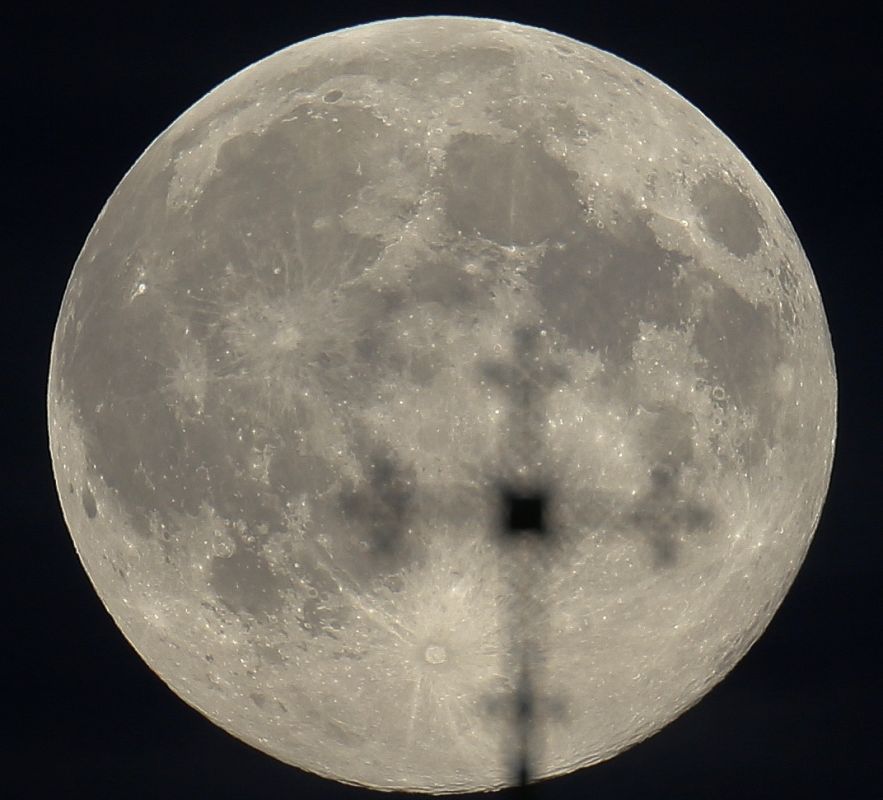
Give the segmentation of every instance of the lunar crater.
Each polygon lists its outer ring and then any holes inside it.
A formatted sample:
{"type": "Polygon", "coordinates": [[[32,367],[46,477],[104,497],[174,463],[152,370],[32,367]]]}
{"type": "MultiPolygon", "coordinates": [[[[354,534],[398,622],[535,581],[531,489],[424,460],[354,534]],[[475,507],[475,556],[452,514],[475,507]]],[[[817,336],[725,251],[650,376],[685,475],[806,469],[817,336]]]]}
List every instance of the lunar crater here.
{"type": "Polygon", "coordinates": [[[82,495],[82,503],[85,514],[90,519],[94,519],[98,513],[98,507],[94,496],[88,486],[83,488],[82,495]]]}
{"type": "Polygon", "coordinates": [[[426,645],[423,655],[425,661],[430,664],[435,665],[439,665],[445,663],[448,659],[447,649],[442,645],[434,644],[426,645]]]}

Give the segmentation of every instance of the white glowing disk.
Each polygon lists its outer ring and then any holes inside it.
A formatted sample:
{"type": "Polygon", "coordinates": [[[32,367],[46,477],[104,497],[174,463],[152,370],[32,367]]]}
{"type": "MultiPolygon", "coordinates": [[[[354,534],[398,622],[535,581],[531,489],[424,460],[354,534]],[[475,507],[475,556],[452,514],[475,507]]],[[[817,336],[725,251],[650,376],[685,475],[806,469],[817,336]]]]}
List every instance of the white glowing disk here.
{"type": "Polygon", "coordinates": [[[558,775],[610,757],[671,721],[725,675],[769,622],[804,557],[827,489],[835,428],[836,384],[828,330],[814,277],[792,228],[770,190],[729,140],[692,105],[652,76],[612,55],[544,30],[487,19],[428,17],[381,22],[329,34],[292,46],[235,75],[189,109],[153,142],[117,187],[88,237],[67,287],[53,343],[48,400],[51,449],[64,513],[83,564],[106,607],[133,646],[175,692],[227,731],[284,761],[338,780],[382,788],[448,792],[498,787],[508,781],[501,703],[509,682],[492,489],[512,410],[486,367],[513,362],[517,329],[540,330],[536,359],[556,366],[563,377],[546,393],[541,465],[553,483],[558,550],[543,583],[543,690],[548,696],[537,774],[558,775]]]}

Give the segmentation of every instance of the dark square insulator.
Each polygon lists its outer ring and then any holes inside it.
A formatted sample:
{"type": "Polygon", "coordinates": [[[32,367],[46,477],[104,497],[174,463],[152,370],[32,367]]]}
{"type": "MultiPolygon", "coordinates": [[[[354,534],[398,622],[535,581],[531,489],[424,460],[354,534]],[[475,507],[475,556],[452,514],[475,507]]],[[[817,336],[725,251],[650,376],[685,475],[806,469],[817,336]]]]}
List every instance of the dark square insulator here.
{"type": "Polygon", "coordinates": [[[544,493],[523,493],[504,490],[503,497],[503,523],[504,533],[516,535],[528,533],[538,535],[544,534],[546,530],[546,499],[544,493]]]}

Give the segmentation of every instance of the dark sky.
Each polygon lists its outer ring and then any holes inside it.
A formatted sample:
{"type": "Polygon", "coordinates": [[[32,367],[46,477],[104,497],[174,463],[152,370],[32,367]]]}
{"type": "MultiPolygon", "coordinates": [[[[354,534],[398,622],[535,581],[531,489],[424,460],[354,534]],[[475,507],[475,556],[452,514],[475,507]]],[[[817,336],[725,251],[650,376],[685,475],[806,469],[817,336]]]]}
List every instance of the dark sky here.
{"type": "Polygon", "coordinates": [[[319,779],[274,761],[222,732],[176,698],[137,657],[104,611],[76,558],[55,495],[46,439],[45,387],[50,339],[67,278],[89,229],[117,182],[152,139],[186,108],[233,72],[295,41],[353,24],[397,16],[438,13],[499,17],[545,27],[613,52],[654,74],[688,98],[729,135],[767,181],[795,226],[817,276],[832,331],[840,383],[840,433],[831,490],[814,544],[792,589],[766,633],[720,687],[663,732],[606,764],[539,786],[538,798],[696,798],[883,798],[883,767],[873,761],[883,747],[880,688],[883,551],[878,511],[880,422],[881,119],[881,16],[872,3],[790,4],[573,2],[490,3],[272,3],[250,0],[229,11],[224,4],[70,3],[63,12],[6,10],[1,32],[5,186],[3,194],[5,403],[8,425],[4,485],[7,491],[2,568],[6,610],[2,640],[4,796],[15,798],[338,798],[368,800],[382,796],[319,779]]]}

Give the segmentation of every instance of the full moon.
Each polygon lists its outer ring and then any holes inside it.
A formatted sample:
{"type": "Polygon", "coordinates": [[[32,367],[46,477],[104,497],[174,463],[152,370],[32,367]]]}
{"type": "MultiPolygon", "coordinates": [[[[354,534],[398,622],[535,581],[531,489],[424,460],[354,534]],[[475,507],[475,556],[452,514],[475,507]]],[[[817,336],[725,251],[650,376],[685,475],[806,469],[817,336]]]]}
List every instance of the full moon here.
{"type": "Polygon", "coordinates": [[[436,16],[393,19],[329,33],[281,50],[234,75],[192,106],[156,138],[121,181],[97,218],[70,276],[55,331],[47,386],[50,447],[60,500],[77,552],[101,600],[133,647],[176,694],[233,735],[282,761],[339,781],[382,789],[445,793],[501,788],[512,781],[514,576],[533,570],[519,635],[534,646],[533,777],[553,777],[612,757],[674,720],[725,676],[766,627],[804,559],[828,486],[835,435],[836,381],[829,332],[815,279],[795,232],[773,194],[735,145],[690,103],[656,78],[613,55],[546,30],[490,19],[436,16]],[[540,556],[501,544],[501,484],[547,486],[548,546],[540,556]]]}

